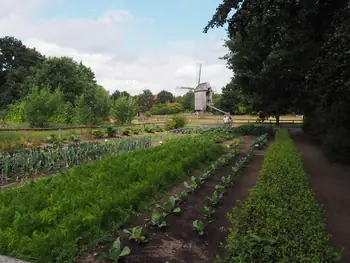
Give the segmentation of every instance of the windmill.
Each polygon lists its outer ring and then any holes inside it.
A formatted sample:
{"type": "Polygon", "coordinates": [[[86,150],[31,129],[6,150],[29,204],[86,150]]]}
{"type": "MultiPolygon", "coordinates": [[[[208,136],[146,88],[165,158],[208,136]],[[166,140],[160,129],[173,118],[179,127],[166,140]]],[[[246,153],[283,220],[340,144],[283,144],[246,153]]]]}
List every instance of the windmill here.
{"type": "Polygon", "coordinates": [[[221,110],[213,106],[213,102],[212,97],[213,93],[213,89],[209,83],[207,82],[202,82],[201,84],[201,67],[202,65],[200,64],[198,80],[198,84],[195,88],[191,87],[176,87],[176,89],[185,89],[192,90],[194,91],[195,107],[195,111],[205,113],[203,112],[208,112],[211,108],[225,114],[229,114],[230,113],[221,110]]]}

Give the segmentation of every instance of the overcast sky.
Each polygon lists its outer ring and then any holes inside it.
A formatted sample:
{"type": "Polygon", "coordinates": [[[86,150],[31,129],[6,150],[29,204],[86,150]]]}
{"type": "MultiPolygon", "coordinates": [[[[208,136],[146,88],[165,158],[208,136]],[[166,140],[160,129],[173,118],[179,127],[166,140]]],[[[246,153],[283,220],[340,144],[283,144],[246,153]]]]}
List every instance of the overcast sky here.
{"type": "Polygon", "coordinates": [[[97,81],[111,92],[117,89],[127,91],[132,94],[140,93],[144,88],[156,93],[164,89],[179,94],[186,92],[176,91],[174,87],[183,85],[194,86],[197,81],[199,64],[202,63],[202,81],[208,81],[218,92],[230,79],[233,73],[226,69],[225,61],[217,59],[227,53],[222,45],[226,35],[225,29],[213,29],[207,34],[202,33],[204,27],[210,19],[221,0],[184,0],[170,1],[150,0],[146,1],[136,0],[83,0],[0,0],[0,29],[1,37],[8,35],[21,39],[25,44],[36,49],[47,56],[68,56],[89,66],[95,72],[97,81]]]}

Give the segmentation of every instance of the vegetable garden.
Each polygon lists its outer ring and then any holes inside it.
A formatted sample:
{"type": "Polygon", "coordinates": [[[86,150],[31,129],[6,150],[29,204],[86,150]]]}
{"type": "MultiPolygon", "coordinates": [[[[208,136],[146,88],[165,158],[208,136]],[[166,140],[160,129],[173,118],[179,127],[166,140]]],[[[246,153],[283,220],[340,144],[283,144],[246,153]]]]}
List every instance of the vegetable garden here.
{"type": "Polygon", "coordinates": [[[306,174],[302,168],[300,158],[285,130],[278,131],[273,146],[269,147],[265,160],[264,153],[274,132],[270,126],[242,126],[237,128],[200,128],[173,130],[177,134],[197,134],[197,136],[182,136],[155,147],[148,147],[147,139],[134,140],[133,147],[116,148],[123,151],[136,150],[112,156],[105,150],[103,159],[71,168],[61,176],[48,177],[24,185],[20,188],[0,191],[0,253],[32,262],[131,262],[213,262],[217,260],[224,262],[299,262],[338,262],[339,255],[327,244],[329,236],[325,233],[322,214],[308,185],[306,174]],[[225,216],[234,208],[235,217],[225,216]],[[262,163],[258,184],[254,186],[262,163]],[[221,241],[225,243],[222,251],[220,247],[221,241]]]}

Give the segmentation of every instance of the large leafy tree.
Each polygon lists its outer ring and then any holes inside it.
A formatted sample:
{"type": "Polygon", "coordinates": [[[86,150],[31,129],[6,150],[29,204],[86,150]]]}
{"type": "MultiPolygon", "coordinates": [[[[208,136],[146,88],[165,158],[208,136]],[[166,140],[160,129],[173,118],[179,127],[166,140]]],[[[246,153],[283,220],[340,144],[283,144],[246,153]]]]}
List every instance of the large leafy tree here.
{"type": "Polygon", "coordinates": [[[102,86],[94,85],[89,85],[84,91],[78,98],[76,104],[76,114],[77,122],[81,124],[96,125],[101,123],[106,120],[110,112],[111,102],[108,91],[105,90],[102,86]]]}
{"type": "Polygon", "coordinates": [[[136,116],[137,112],[138,105],[136,99],[132,97],[120,96],[117,100],[112,102],[112,113],[115,118],[118,119],[121,124],[126,124],[131,123],[132,119],[136,116]]]}
{"type": "Polygon", "coordinates": [[[53,91],[59,89],[63,92],[65,100],[73,104],[74,104],[76,100],[84,91],[88,86],[95,85],[96,83],[94,74],[91,69],[85,66],[81,63],[79,63],[68,57],[54,57],[49,59],[48,59],[38,67],[35,70],[32,76],[26,80],[26,85],[30,86],[43,87],[41,86],[48,87],[53,91]]]}
{"type": "Polygon", "coordinates": [[[40,53],[33,49],[27,47],[19,40],[13,37],[5,36],[7,37],[0,38],[0,109],[4,108],[8,105],[20,100],[28,93],[29,87],[23,85],[25,79],[32,74],[32,68],[41,64],[46,59],[40,53]]]}
{"type": "MultiPolygon", "coordinates": [[[[34,87],[25,98],[23,104],[25,119],[31,127],[48,127],[52,123],[57,123],[56,119],[61,119],[67,117],[66,113],[67,107],[66,102],[64,101],[62,92],[58,89],[52,93],[49,88],[45,88],[39,89],[34,87]]],[[[65,120],[62,121],[65,122],[65,120]]]]}
{"type": "Polygon", "coordinates": [[[157,94],[157,98],[156,103],[161,103],[163,104],[169,102],[171,103],[175,101],[175,97],[174,96],[171,92],[164,90],[163,90],[157,94]]]}
{"type": "Polygon", "coordinates": [[[116,90],[112,93],[111,98],[111,99],[115,101],[121,97],[123,96],[124,97],[130,97],[130,94],[128,93],[129,92],[116,90]]]}
{"type": "Polygon", "coordinates": [[[177,97],[176,100],[177,102],[181,103],[182,106],[184,110],[190,111],[194,111],[194,92],[192,91],[190,91],[188,92],[182,96],[177,97]]]}
{"type": "Polygon", "coordinates": [[[297,1],[281,1],[263,0],[247,1],[239,0],[235,1],[225,0],[218,8],[212,19],[204,30],[206,33],[210,27],[228,25],[228,37],[227,46],[231,52],[225,58],[228,63],[228,67],[234,71],[233,83],[241,89],[243,95],[250,97],[254,110],[263,110],[276,118],[290,110],[291,106],[298,107],[304,99],[294,96],[303,88],[300,84],[303,80],[306,71],[310,68],[322,45],[322,41],[335,11],[345,7],[346,1],[317,1],[313,0],[297,1]],[[234,9],[236,10],[231,17],[230,12],[234,9]]]}
{"type": "Polygon", "coordinates": [[[152,107],[154,103],[154,97],[151,91],[149,90],[143,90],[143,92],[142,93],[138,95],[138,99],[139,111],[144,112],[149,111],[152,107]]]}

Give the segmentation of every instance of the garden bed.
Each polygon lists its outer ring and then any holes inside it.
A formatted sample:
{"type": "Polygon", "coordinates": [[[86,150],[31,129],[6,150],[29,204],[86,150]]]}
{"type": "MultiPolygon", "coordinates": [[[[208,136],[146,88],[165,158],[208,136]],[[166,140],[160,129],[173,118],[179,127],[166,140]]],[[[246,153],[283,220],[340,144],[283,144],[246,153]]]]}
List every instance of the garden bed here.
{"type": "MultiPolygon", "coordinates": [[[[192,221],[199,219],[204,215],[200,209],[208,203],[204,200],[206,196],[211,196],[215,190],[216,185],[220,184],[223,176],[226,176],[232,172],[232,168],[240,158],[247,155],[249,149],[253,149],[251,145],[255,138],[254,136],[244,136],[242,141],[237,147],[240,151],[239,156],[232,157],[225,166],[215,170],[209,180],[199,187],[197,192],[188,195],[188,200],[184,203],[179,205],[181,212],[177,215],[170,215],[167,219],[168,226],[164,229],[145,227],[146,233],[149,240],[149,244],[137,244],[126,237],[121,238],[122,246],[127,245],[131,250],[130,255],[120,261],[130,263],[143,262],[162,263],[167,262],[171,263],[190,262],[213,262],[215,256],[221,252],[219,245],[226,238],[226,233],[220,231],[220,227],[227,227],[229,223],[226,214],[231,211],[238,201],[244,199],[248,196],[249,189],[256,184],[257,177],[263,158],[263,154],[264,150],[256,150],[252,159],[237,177],[236,183],[233,188],[228,188],[221,204],[216,207],[210,223],[206,226],[204,236],[199,237],[197,232],[193,228],[192,221]]],[[[158,203],[162,203],[168,199],[170,195],[179,194],[186,189],[184,185],[180,184],[172,189],[167,196],[163,197],[158,203]]],[[[91,252],[81,257],[77,262],[80,263],[94,263],[100,262],[91,252]]],[[[138,226],[144,224],[146,218],[150,217],[151,213],[145,213],[138,216],[133,225],[138,226]]],[[[108,253],[111,243],[107,243],[97,247],[93,252],[104,252],[108,253]]],[[[195,172],[193,176],[200,176],[200,172],[195,172]]],[[[233,141],[225,141],[224,146],[228,143],[233,141]]],[[[112,236],[111,241],[116,240],[112,236]]]]}

